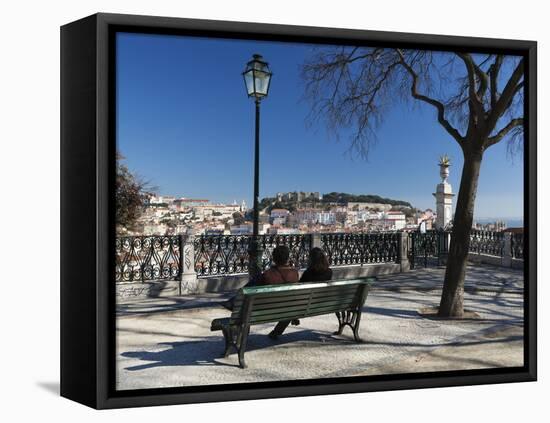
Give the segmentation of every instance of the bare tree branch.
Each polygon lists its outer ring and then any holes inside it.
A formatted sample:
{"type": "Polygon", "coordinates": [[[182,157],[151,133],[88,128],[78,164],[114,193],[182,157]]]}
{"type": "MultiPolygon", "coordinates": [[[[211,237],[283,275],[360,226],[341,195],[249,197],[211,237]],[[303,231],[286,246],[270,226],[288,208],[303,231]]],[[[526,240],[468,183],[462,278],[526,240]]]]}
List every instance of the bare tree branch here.
{"type": "Polygon", "coordinates": [[[470,54],[464,53],[457,53],[457,56],[461,58],[465,65],[467,70],[469,85],[469,97],[470,115],[474,125],[478,125],[483,121],[484,111],[482,101],[483,96],[487,87],[487,77],[475,63],[470,54]],[[479,89],[476,91],[476,78],[480,79],[479,89]]]}
{"type": "Polygon", "coordinates": [[[507,123],[504,127],[493,136],[488,138],[485,144],[485,149],[499,142],[503,138],[511,131],[515,128],[523,126],[524,122],[523,118],[514,118],[507,123]]]}
{"type": "Polygon", "coordinates": [[[362,156],[366,157],[372,143],[376,141],[376,129],[384,119],[386,109],[399,100],[404,101],[417,100],[435,108],[438,124],[464,148],[469,142],[478,147],[493,145],[506,135],[512,135],[519,140],[520,125],[516,125],[501,137],[493,132],[504,113],[516,119],[522,100],[518,94],[523,92],[523,60],[506,62],[507,56],[490,54],[480,57],[465,53],[439,53],[417,50],[359,47],[340,47],[336,49],[324,48],[302,67],[302,75],[306,85],[305,96],[312,104],[310,119],[325,121],[327,127],[339,141],[341,128],[352,129],[349,151],[356,151],[362,156]],[[499,83],[504,84],[503,69],[511,73],[501,93],[498,87],[499,83]],[[507,63],[516,63],[511,68],[507,63]],[[439,83],[439,91],[434,89],[439,83]]]}
{"type": "Polygon", "coordinates": [[[509,79],[502,93],[492,109],[487,120],[487,136],[494,128],[498,120],[509,107],[516,93],[521,90],[524,82],[520,82],[524,74],[524,59],[522,58],[517,65],[509,79]]]}
{"type": "Polygon", "coordinates": [[[490,77],[490,101],[491,109],[495,108],[499,93],[498,90],[498,78],[502,64],[504,56],[500,55],[496,55],[495,62],[491,66],[489,71],[490,77]]]}
{"type": "Polygon", "coordinates": [[[411,89],[411,94],[413,98],[429,104],[435,107],[438,113],[438,121],[453,138],[462,146],[464,139],[457,129],[454,128],[445,117],[445,106],[440,102],[434,99],[419,93],[417,88],[418,76],[414,70],[406,61],[402,51],[398,49],[396,49],[401,59],[401,63],[412,78],[411,89]]]}

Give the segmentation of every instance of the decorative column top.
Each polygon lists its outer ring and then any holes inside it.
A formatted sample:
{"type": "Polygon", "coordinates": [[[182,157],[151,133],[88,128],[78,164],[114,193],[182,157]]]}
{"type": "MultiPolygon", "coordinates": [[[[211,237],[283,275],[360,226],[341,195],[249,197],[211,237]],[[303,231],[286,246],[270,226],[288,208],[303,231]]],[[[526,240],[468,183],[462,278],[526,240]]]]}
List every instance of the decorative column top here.
{"type": "Polygon", "coordinates": [[[442,183],[444,184],[448,184],[447,180],[449,175],[449,168],[451,164],[450,157],[446,154],[442,156],[440,156],[439,163],[438,162],[440,169],[440,176],[442,179],[442,183]]]}

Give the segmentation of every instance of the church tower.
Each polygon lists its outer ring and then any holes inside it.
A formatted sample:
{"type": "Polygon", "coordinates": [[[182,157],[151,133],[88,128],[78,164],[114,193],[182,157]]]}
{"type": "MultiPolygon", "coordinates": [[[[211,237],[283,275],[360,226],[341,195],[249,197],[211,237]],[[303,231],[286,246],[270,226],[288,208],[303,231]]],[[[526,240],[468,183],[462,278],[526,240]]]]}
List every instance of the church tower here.
{"type": "Polygon", "coordinates": [[[437,185],[436,190],[433,194],[436,199],[436,210],[437,216],[435,224],[436,229],[444,229],[451,223],[453,214],[452,209],[452,200],[455,194],[452,193],[452,188],[448,181],[450,162],[449,156],[445,155],[441,157],[439,162],[441,182],[437,185]]]}

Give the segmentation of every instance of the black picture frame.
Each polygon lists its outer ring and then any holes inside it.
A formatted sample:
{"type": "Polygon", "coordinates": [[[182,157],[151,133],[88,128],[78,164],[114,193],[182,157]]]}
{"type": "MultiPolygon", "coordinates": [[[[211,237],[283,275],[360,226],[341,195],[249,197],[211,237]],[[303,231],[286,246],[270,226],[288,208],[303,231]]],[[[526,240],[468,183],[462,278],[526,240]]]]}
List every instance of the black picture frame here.
{"type": "Polygon", "coordinates": [[[99,13],[65,25],[61,31],[61,395],[97,409],[314,395],[513,382],[533,381],[537,378],[536,307],[537,286],[536,251],[537,228],[536,219],[536,88],[537,42],[526,41],[278,25],[99,13]],[[524,173],[525,264],[524,317],[524,366],[520,368],[439,372],[313,380],[120,391],[114,390],[115,295],[111,277],[114,267],[114,196],[115,154],[114,65],[115,53],[114,34],[118,31],[164,34],[197,35],[208,37],[335,44],[363,44],[441,50],[497,52],[524,56],[526,61],[524,173]]]}

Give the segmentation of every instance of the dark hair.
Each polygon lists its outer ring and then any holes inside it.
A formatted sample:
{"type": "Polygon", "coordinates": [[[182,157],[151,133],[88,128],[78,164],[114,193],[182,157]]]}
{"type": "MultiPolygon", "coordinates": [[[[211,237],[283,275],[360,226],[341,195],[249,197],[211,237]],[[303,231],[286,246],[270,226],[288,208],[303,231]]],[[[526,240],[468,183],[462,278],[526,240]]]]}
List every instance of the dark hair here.
{"type": "Polygon", "coordinates": [[[316,247],[311,250],[309,256],[309,269],[310,269],[316,272],[326,272],[329,268],[329,263],[327,258],[324,252],[321,248],[316,247]]]}
{"type": "Polygon", "coordinates": [[[289,253],[289,248],[283,245],[279,245],[273,250],[272,255],[273,261],[276,265],[281,266],[287,264],[289,257],[290,251],[289,253]]]}

